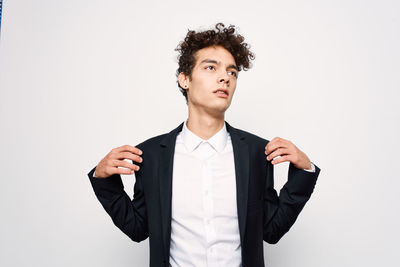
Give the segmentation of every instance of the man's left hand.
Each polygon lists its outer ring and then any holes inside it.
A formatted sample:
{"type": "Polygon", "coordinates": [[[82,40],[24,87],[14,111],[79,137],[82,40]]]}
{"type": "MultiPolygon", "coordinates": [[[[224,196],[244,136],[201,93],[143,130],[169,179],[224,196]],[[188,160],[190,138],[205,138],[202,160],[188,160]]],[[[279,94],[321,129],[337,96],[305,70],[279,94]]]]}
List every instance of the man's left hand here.
{"type": "Polygon", "coordinates": [[[299,149],[290,141],[279,137],[275,137],[266,145],[265,149],[265,153],[267,156],[267,160],[272,160],[271,164],[276,164],[288,161],[295,165],[296,168],[302,169],[306,169],[311,170],[311,163],[309,159],[306,154],[299,149]]]}

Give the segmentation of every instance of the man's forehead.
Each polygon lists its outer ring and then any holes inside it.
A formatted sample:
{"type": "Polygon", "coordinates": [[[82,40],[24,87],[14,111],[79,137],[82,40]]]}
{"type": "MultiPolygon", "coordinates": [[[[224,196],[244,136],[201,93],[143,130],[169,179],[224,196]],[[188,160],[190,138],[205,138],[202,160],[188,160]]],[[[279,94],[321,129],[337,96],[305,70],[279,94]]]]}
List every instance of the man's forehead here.
{"type": "Polygon", "coordinates": [[[236,64],[234,59],[232,55],[228,50],[221,46],[212,46],[204,48],[203,48],[197,51],[194,55],[194,56],[196,60],[196,64],[207,63],[214,63],[219,64],[223,63],[229,65],[234,65],[236,64]],[[210,62],[210,61],[214,61],[215,62],[210,62]]]}

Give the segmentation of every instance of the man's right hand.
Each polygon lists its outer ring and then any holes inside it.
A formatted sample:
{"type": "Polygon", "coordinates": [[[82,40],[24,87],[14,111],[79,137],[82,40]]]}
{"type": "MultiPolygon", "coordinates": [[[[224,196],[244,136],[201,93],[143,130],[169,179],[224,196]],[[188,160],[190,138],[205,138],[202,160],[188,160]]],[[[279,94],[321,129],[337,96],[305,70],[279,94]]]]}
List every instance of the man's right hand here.
{"type": "Polygon", "coordinates": [[[94,177],[99,178],[106,178],[111,176],[114,174],[124,174],[126,175],[133,174],[133,172],[139,170],[139,166],[124,160],[125,159],[129,159],[135,162],[141,163],[144,160],[139,156],[143,154],[141,150],[133,146],[125,145],[120,147],[112,149],[104,158],[100,161],[95,170],[94,177]]]}

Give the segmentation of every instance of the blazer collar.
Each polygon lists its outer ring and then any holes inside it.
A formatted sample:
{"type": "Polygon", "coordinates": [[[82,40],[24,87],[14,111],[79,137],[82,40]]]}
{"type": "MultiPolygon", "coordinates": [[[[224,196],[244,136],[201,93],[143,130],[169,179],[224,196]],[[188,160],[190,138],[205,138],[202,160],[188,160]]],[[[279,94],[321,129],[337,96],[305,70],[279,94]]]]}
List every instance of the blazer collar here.
{"type": "MultiPolygon", "coordinates": [[[[171,229],[171,215],[172,185],[173,163],[176,139],[178,133],[182,131],[184,123],[181,123],[179,126],[170,132],[161,140],[160,145],[158,172],[160,198],[161,216],[161,224],[164,246],[164,256],[167,261],[169,260],[171,229]]],[[[225,120],[227,132],[231,135],[234,157],[236,182],[237,204],[239,227],[241,243],[243,243],[246,225],[246,221],[248,194],[249,164],[249,155],[248,146],[245,140],[245,136],[237,129],[231,126],[225,120]]]]}

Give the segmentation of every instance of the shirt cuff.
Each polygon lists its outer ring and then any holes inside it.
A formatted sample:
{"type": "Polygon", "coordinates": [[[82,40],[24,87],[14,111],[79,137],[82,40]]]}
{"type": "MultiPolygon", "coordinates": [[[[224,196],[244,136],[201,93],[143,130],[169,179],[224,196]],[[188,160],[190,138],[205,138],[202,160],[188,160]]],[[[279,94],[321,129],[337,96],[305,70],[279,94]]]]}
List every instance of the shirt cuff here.
{"type": "Polygon", "coordinates": [[[315,166],[311,161],[311,169],[310,170],[308,169],[303,169],[304,171],[311,172],[315,172],[315,166]]]}

